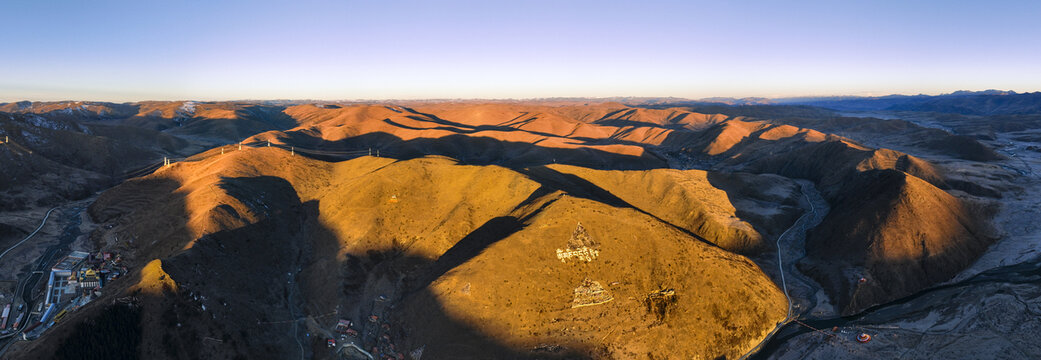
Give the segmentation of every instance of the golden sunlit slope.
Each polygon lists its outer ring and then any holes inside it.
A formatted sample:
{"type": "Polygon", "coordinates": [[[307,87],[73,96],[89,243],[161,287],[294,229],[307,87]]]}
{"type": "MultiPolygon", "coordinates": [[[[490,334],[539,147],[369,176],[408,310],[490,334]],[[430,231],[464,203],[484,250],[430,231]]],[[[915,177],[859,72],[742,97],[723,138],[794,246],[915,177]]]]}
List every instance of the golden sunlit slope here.
{"type": "MultiPolygon", "coordinates": [[[[785,201],[797,203],[798,189],[792,181],[778,177],[768,177],[745,174],[745,177],[758,177],[765,181],[759,182],[757,191],[765,193],[773,191],[784,194],[760,210],[758,214],[775,221],[764,221],[758,230],[751,224],[738,216],[739,209],[733,204],[748,197],[728,193],[718,187],[735,184],[741,180],[727,178],[699,170],[686,170],[658,169],[643,171],[605,171],[565,165],[553,165],[551,169],[574,175],[609,192],[623,201],[661,220],[686,230],[729,251],[745,254],[754,254],[771,247],[760,231],[777,234],[790,224],[791,217],[798,209],[782,206],[785,201]]],[[[750,206],[742,209],[752,210],[750,206]]]]}
{"type": "Polygon", "coordinates": [[[468,233],[497,216],[507,212],[539,188],[539,184],[508,169],[492,166],[456,166],[451,159],[425,158],[390,164],[386,160],[366,157],[338,164],[334,169],[333,181],[321,191],[319,207],[324,224],[344,245],[344,251],[384,250],[395,244],[409,248],[410,255],[428,258],[437,258],[468,233]],[[387,165],[368,170],[369,162],[387,165]]]}
{"type": "Polygon", "coordinates": [[[322,146],[327,149],[352,150],[373,148],[404,155],[439,154],[473,163],[489,163],[510,165],[560,163],[613,168],[647,168],[664,166],[663,160],[647,152],[646,146],[675,145],[689,140],[693,131],[724,120],[725,116],[698,114],[676,109],[662,110],[629,108],[619,105],[567,106],[547,106],[500,104],[435,104],[414,107],[363,105],[344,107],[326,107],[303,105],[287,108],[284,112],[300,123],[299,127],[287,131],[261,134],[246,141],[270,141],[300,146],[322,146]]]}
{"type": "Polygon", "coordinates": [[[192,103],[188,105],[182,105],[180,112],[182,118],[178,122],[177,126],[169,130],[172,134],[184,135],[212,139],[219,142],[235,142],[257,133],[265,131],[288,129],[297,126],[297,122],[283,112],[285,107],[252,103],[225,102],[192,103]]]}
{"type": "MultiPolygon", "coordinates": [[[[894,187],[894,183],[873,184],[880,179],[863,175],[872,170],[897,170],[928,182],[938,194],[946,195],[941,189],[949,188],[942,169],[916,157],[893,150],[869,148],[846,138],[809,129],[746,118],[699,114],[679,109],[644,109],[609,103],[588,105],[540,106],[501,104],[430,104],[412,108],[397,106],[359,106],[331,109],[303,105],[286,111],[295,117],[306,115],[308,126],[282,133],[266,133],[255,138],[290,144],[324,144],[330,148],[355,149],[375,148],[406,153],[406,158],[420,154],[439,154],[478,164],[500,164],[513,167],[557,163],[607,169],[643,169],[665,167],[660,158],[646,149],[669,152],[677,150],[708,165],[731,172],[769,173],[812,180],[835,210],[860,209],[860,204],[850,201],[857,196],[879,196],[864,193],[864,189],[894,187]]],[[[647,190],[665,187],[614,185],[609,177],[589,179],[620,200],[727,249],[751,255],[764,248],[763,235],[777,236],[777,229],[789,225],[794,208],[778,212],[776,203],[729,201],[735,210],[709,207],[685,199],[686,206],[677,206],[669,200],[705,197],[682,186],[676,196],[668,190],[647,190]],[[662,211],[657,198],[671,205],[662,211]],[[730,221],[731,214],[736,214],[742,221],[730,221]],[[698,226],[684,225],[690,220],[698,226]]],[[[933,276],[920,272],[880,277],[877,281],[907,290],[949,276],[971,261],[960,257],[950,263],[961,265],[932,270],[933,276]]],[[[839,244],[858,240],[856,234],[838,232],[828,240],[839,244]]],[[[974,249],[975,243],[989,243],[985,236],[975,236],[972,241],[961,237],[951,240],[974,249]]],[[[854,216],[866,216],[859,221],[873,221],[890,210],[880,209],[872,213],[856,212],[854,216]]],[[[907,206],[925,211],[925,203],[910,199],[907,206]]],[[[842,291],[839,283],[829,282],[834,295],[842,291]]],[[[865,254],[849,261],[862,262],[874,260],[865,254]]],[[[649,178],[622,182],[646,184],[649,178]]],[[[824,228],[834,221],[840,217],[828,217],[824,228]]],[[[763,193],[768,186],[749,193],[763,193]]]]}
{"type": "Polygon", "coordinates": [[[830,205],[831,210],[817,229],[809,233],[807,246],[808,256],[802,266],[827,289],[843,313],[852,314],[875,304],[893,300],[950,278],[973,262],[995,238],[984,227],[986,215],[943,190],[949,187],[942,168],[914,156],[888,149],[873,149],[842,137],[770,122],[730,119],[708,128],[686,150],[694,156],[711,159],[722,168],[774,174],[812,180],[830,205]],[[857,283],[861,276],[871,279],[866,284],[857,283]]]}
{"type": "Polygon", "coordinates": [[[789,177],[813,180],[831,206],[831,210],[817,229],[810,232],[807,243],[808,256],[803,267],[828,290],[844,314],[852,314],[876,304],[896,299],[953,276],[973,262],[994,239],[981,226],[986,215],[967,208],[964,203],[941,189],[947,186],[941,169],[919,158],[888,149],[870,149],[840,137],[822,141],[801,143],[781,139],[777,143],[749,142],[726,151],[730,158],[723,161],[756,172],[771,172],[789,177]],[[865,285],[857,283],[862,276],[872,279],[865,285]],[[904,254],[905,258],[894,259],[894,253],[904,254]]]}
{"type": "Polygon", "coordinates": [[[869,170],[850,184],[860,191],[846,191],[820,227],[813,231],[807,242],[808,258],[800,265],[827,287],[841,306],[842,314],[852,314],[874,305],[909,295],[936,282],[945,281],[972,262],[995,239],[978,213],[953,196],[914,176],[896,170],[869,170]],[[866,282],[858,282],[859,277],[867,278],[866,282]]]}
{"type": "Polygon", "coordinates": [[[144,117],[165,118],[170,119],[185,116],[190,116],[189,112],[189,107],[185,106],[186,102],[172,101],[143,101],[135,104],[138,105],[136,117],[144,117]]]}
{"type": "Polygon", "coordinates": [[[869,148],[846,139],[832,135],[820,136],[812,130],[801,130],[792,132],[793,136],[774,139],[752,138],[763,134],[769,134],[775,128],[799,129],[784,125],[771,125],[761,124],[767,129],[757,135],[751,135],[746,139],[735,141],[718,155],[723,157],[722,163],[735,167],[755,172],[775,173],[792,178],[801,178],[814,180],[823,193],[830,197],[836,195],[851,178],[864,171],[890,169],[902,171],[927,181],[939,187],[945,186],[941,169],[928,162],[894,150],[869,148]]]}
{"type": "MultiPolygon", "coordinates": [[[[96,221],[119,223],[101,240],[131,253],[129,261],[152,271],[136,275],[144,282],[136,288],[154,288],[158,260],[175,293],[191,292],[223,299],[233,311],[207,304],[216,320],[202,318],[200,330],[215,320],[239,344],[270,336],[268,328],[257,328],[251,318],[284,311],[276,289],[233,285],[258,276],[273,276],[300,267],[299,286],[299,302],[313,316],[337,309],[343,317],[364,321],[368,301],[379,292],[401,302],[386,314],[395,330],[391,335],[399,346],[423,346],[433,358],[460,354],[459,347],[479,349],[470,356],[557,357],[567,355],[628,357],[632,356],[735,357],[749,350],[786,315],[787,304],[779,289],[749,260],[699,240],[690,233],[722,242],[754,235],[757,231],[739,218],[726,192],[714,189],[708,174],[698,171],[595,171],[567,165],[514,170],[495,166],[465,166],[444,158],[422,158],[404,161],[366,157],[330,164],[267,147],[222,153],[213,150],[119,186],[103,194],[89,209],[96,221]],[[595,297],[603,304],[573,307],[576,288],[606,290],[595,297]],[[559,257],[558,251],[598,251],[591,261],[559,257]],[[661,202],[638,200],[640,187],[652,192],[661,202]],[[659,303],[651,292],[670,289],[676,294],[659,303]],[[583,241],[568,240],[580,223],[587,235],[583,241]],[[536,347],[549,343],[567,351],[546,353],[536,347]],[[253,297],[274,297],[266,305],[252,304],[253,297]],[[741,225],[729,233],[726,224],[741,225]]],[[[142,352],[163,359],[162,352],[145,352],[159,347],[160,338],[145,337],[142,352]]],[[[145,333],[156,334],[163,326],[144,322],[145,333]]],[[[169,310],[145,308],[146,319],[169,310]]]]}
{"type": "Polygon", "coordinates": [[[405,299],[395,319],[412,332],[405,342],[411,348],[426,346],[425,354],[441,359],[509,358],[527,348],[527,357],[551,358],[567,354],[580,357],[611,358],[736,358],[748,351],[786,315],[787,302],[777,288],[751,261],[699,242],[650,216],[631,209],[618,208],[585,199],[554,194],[513,215],[526,219],[518,230],[441,276],[416,295],[405,299]],[[558,259],[558,249],[567,249],[579,222],[596,246],[599,255],[590,262],[558,259]],[[655,312],[658,305],[652,293],[674,291],[675,304],[661,299],[662,313],[655,312]],[[604,291],[599,298],[584,300],[577,293],[585,287],[604,291]],[[488,339],[505,345],[509,351],[481,345],[488,339]],[[606,302],[582,307],[586,302],[606,302]]]}
{"type": "Polygon", "coordinates": [[[575,105],[546,107],[543,111],[553,113],[583,122],[615,126],[653,126],[667,128],[685,128],[689,130],[701,130],[708,126],[721,122],[730,117],[720,114],[706,114],[693,112],[682,108],[652,109],[632,107],[617,103],[601,103],[579,106],[575,105]]]}
{"type": "Polygon", "coordinates": [[[804,129],[786,125],[771,124],[763,121],[755,121],[738,118],[734,118],[716,123],[702,131],[695,140],[685,145],[689,151],[710,156],[722,156],[728,158],[747,157],[749,152],[764,149],[770,153],[785,151],[811,143],[816,143],[839,138],[809,129],[804,129]]]}
{"type": "Polygon", "coordinates": [[[380,327],[360,342],[365,346],[393,343],[402,351],[425,348],[429,357],[498,358],[634,357],[733,358],[745,353],[785,315],[786,303],[778,288],[746,257],[773,251],[774,240],[801,215],[802,188],[793,179],[807,179],[815,185],[832,209],[807,241],[808,255],[800,266],[820,282],[845,314],[913,292],[950,276],[972,261],[990,241],[976,224],[974,210],[946,192],[943,168],[898,151],[870,148],[840,136],[758,120],[669,109],[642,109],[616,104],[572,105],[466,104],[274,106],[216,102],[196,105],[179,129],[193,136],[231,137],[276,123],[286,126],[250,136],[245,142],[276,147],[215,148],[104,192],[88,211],[95,221],[114,225],[91,236],[102,248],[117,248],[139,267],[152,264],[150,272],[135,272],[136,289],[161,288],[166,275],[170,290],[149,295],[163,300],[145,304],[144,319],[202,316],[197,325],[179,332],[172,347],[163,341],[163,324],[145,322],[144,356],[174,358],[169,349],[211,349],[219,356],[235,353],[282,358],[297,356],[299,347],[321,359],[328,351],[319,335],[299,344],[281,328],[256,325],[304,318],[312,336],[333,325],[332,313],[363,328],[380,327]],[[227,336],[227,348],[193,346],[198,337],[227,336]],[[865,285],[854,285],[860,275],[872,279],[865,285]],[[209,309],[199,315],[181,308],[202,308],[209,309]],[[696,167],[712,171],[666,169],[696,167]]]}
{"type": "Polygon", "coordinates": [[[181,247],[206,234],[240,227],[261,220],[262,203],[250,203],[245,196],[234,197],[234,188],[223,183],[223,179],[271,176],[287,181],[302,201],[317,201],[323,224],[349,247],[372,249],[386,244],[368,242],[396,239],[402,242],[416,242],[414,251],[438,255],[452,245],[449,239],[457,239],[477,226],[520,202],[539,186],[504,168],[449,166],[453,161],[446,159],[415,159],[404,165],[387,158],[364,157],[341,163],[330,163],[291,155],[278,148],[259,148],[242,151],[229,151],[224,156],[213,150],[199,156],[200,161],[176,163],[145,178],[132,180],[101,196],[91,208],[92,213],[102,221],[128,214],[136,219],[129,222],[135,229],[127,229],[132,233],[155,233],[161,229],[170,231],[163,238],[181,247]],[[183,208],[145,204],[183,202],[183,208]],[[172,222],[184,226],[168,227],[154,221],[172,222]],[[177,184],[176,188],[164,184],[177,184]]]}
{"type": "Polygon", "coordinates": [[[206,234],[238,228],[262,220],[268,212],[263,201],[264,193],[237,194],[235,186],[223,180],[233,178],[245,178],[259,176],[262,171],[282,179],[301,182],[299,188],[304,190],[325,184],[330,172],[328,163],[300,157],[290,158],[276,154],[279,150],[266,148],[241,151],[229,151],[223,157],[217,148],[195,156],[187,161],[175,163],[147,176],[130,180],[102,194],[89,208],[90,215],[98,222],[118,221],[124,237],[148,236],[152,240],[143,245],[153,245],[158,248],[146,247],[147,256],[158,257],[191,246],[191,242],[206,234]]]}

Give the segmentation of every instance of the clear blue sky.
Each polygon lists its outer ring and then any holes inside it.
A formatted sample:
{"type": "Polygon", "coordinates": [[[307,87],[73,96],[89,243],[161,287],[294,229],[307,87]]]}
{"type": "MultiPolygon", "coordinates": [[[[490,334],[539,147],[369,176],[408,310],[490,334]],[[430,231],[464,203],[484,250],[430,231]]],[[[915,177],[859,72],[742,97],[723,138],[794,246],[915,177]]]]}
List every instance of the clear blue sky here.
{"type": "Polygon", "coordinates": [[[717,96],[784,96],[846,94],[933,93],[994,88],[1021,91],[1041,91],[1041,1],[926,1],[902,0],[758,1],[433,1],[363,0],[317,1],[3,0],[0,4],[0,101],[28,100],[261,99],[516,98],[567,96],[672,96],[694,98],[717,96]]]}

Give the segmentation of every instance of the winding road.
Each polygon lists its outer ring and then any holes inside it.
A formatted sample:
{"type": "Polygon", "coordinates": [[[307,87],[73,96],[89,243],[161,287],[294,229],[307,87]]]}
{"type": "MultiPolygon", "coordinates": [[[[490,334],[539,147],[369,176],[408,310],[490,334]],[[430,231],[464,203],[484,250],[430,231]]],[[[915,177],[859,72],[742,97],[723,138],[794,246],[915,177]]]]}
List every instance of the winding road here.
{"type": "MultiPolygon", "coordinates": [[[[961,280],[940,283],[905,297],[871,307],[853,315],[805,319],[803,325],[791,322],[778,331],[772,332],[751,357],[755,359],[784,358],[827,357],[848,352],[843,346],[848,343],[830,343],[801,336],[815,331],[811,328],[827,329],[834,327],[873,330],[875,348],[867,347],[856,357],[871,358],[871,352],[879,347],[906,347],[905,351],[915,350],[922,342],[921,336],[932,335],[946,337],[943,344],[957,344],[967,338],[972,347],[985,348],[994,344],[987,341],[987,336],[995,336],[995,342],[1010,341],[1006,349],[1015,353],[1008,358],[1036,358],[1036,353],[1025,352],[1005,337],[1009,335],[996,330],[1002,322],[1010,323],[1018,321],[1014,316],[1027,316],[1016,325],[1028,329],[1037,322],[1036,299],[1018,299],[1013,285],[1027,285],[1034,286],[1041,285],[1041,259],[1036,258],[1013,264],[993,267],[961,280]],[[1013,298],[1027,309],[1017,314],[1013,308],[1001,308],[1003,302],[990,300],[1004,296],[1013,298]],[[984,318],[986,325],[979,329],[955,323],[962,321],[979,321],[984,318]],[[1006,318],[983,317],[996,314],[1008,314],[1006,318]],[[935,324],[956,324],[934,330],[935,324]],[[983,293],[992,295],[979,295],[983,300],[967,296],[983,293]],[[910,340],[903,342],[902,338],[892,334],[899,334],[910,340]],[[922,320],[925,315],[936,317],[922,320]],[[975,301],[962,303],[967,298],[975,301]],[[819,348],[824,348],[823,352],[815,352],[819,348]]],[[[1038,177],[1029,161],[1006,149],[999,149],[1011,159],[1001,167],[1032,179],[1038,177]],[[1018,161],[1023,167],[1008,165],[1018,161]]],[[[960,358],[974,358],[971,353],[967,353],[960,358]]],[[[926,349],[942,349],[944,345],[926,349]]],[[[847,334],[855,334],[859,331],[845,332],[847,334]]]]}
{"type": "Polygon", "coordinates": [[[50,215],[54,210],[59,207],[54,207],[48,210],[40,224],[36,229],[25,238],[19,242],[0,253],[0,260],[2,260],[5,255],[31,238],[39,232],[46,223],[50,215]]]}
{"type": "MultiPolygon", "coordinates": [[[[802,283],[808,290],[811,299],[807,299],[812,305],[805,309],[810,310],[820,305],[816,294],[822,290],[818,284],[804,275],[794,268],[793,264],[805,256],[805,245],[804,241],[807,231],[820,223],[829,210],[828,205],[811,182],[807,180],[798,180],[803,197],[809,205],[809,209],[778,237],[775,243],[777,251],[777,265],[781,282],[781,286],[788,304],[787,314],[784,320],[777,323],[773,329],[754,347],[739,358],[747,359],[757,354],[783,329],[795,318],[793,314],[795,305],[789,288],[788,279],[785,274],[787,267],[794,279],[802,283]],[[792,255],[792,260],[785,264],[784,259],[785,252],[792,255]],[[789,239],[787,248],[781,245],[784,239],[789,239]]],[[[679,170],[696,169],[711,171],[711,167],[691,159],[683,159],[666,151],[657,151],[651,150],[653,154],[665,160],[670,168],[679,170]]]]}
{"type": "MultiPolygon", "coordinates": [[[[795,229],[795,234],[801,237],[805,237],[805,233],[814,226],[821,220],[822,216],[819,212],[815,202],[820,201],[819,195],[813,187],[812,183],[806,182],[800,182],[801,191],[805,200],[809,205],[810,209],[797,219],[795,223],[782,233],[776,240],[777,256],[777,264],[781,282],[781,286],[788,304],[788,308],[786,318],[780,322],[754,347],[750,351],[743,355],[740,359],[746,359],[758,353],[771,339],[780,330],[793,320],[793,301],[789,291],[789,287],[785,276],[786,268],[783,258],[785,250],[782,246],[782,240],[787,239],[794,239],[791,235],[795,229]],[[811,199],[809,195],[811,192],[815,195],[815,199],[811,199]]],[[[794,259],[788,263],[789,266],[800,259],[794,259]]],[[[792,243],[798,241],[788,241],[788,245],[792,245],[792,243]]],[[[807,285],[813,288],[812,284],[807,283],[807,285]]],[[[807,282],[804,278],[802,281],[807,282]]]]}
{"type": "MultiPolygon", "coordinates": [[[[21,298],[25,306],[22,313],[23,318],[18,329],[0,338],[1,339],[11,339],[6,341],[0,349],[0,358],[5,353],[10,345],[19,340],[16,336],[32,322],[30,318],[30,312],[35,303],[33,290],[37,288],[44,274],[57,258],[80,234],[79,228],[80,222],[80,216],[83,206],[72,207],[66,214],[68,221],[63,231],[58,238],[58,242],[48,247],[35,263],[30,273],[18,286],[14,300],[21,298]]],[[[44,222],[50,215],[50,210],[45,217],[44,222]]]]}

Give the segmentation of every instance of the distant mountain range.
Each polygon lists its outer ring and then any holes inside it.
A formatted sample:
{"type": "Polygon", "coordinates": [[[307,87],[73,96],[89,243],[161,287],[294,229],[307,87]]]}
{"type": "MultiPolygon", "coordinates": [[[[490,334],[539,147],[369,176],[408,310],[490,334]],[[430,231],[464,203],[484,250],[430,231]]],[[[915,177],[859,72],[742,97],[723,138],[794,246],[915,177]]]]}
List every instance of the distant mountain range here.
{"type": "MultiPolygon", "coordinates": [[[[841,111],[919,111],[949,113],[968,115],[1016,115],[1041,113],[1041,92],[1024,93],[1002,90],[987,90],[983,91],[957,91],[949,94],[935,95],[891,95],[875,97],[842,96],[830,97],[806,97],[771,99],[771,104],[788,105],[806,105],[841,111]]],[[[736,99],[737,104],[746,99],[736,99]]]]}
{"type": "MultiPolygon", "coordinates": [[[[591,103],[616,102],[634,106],[668,107],[673,106],[710,106],[805,105],[840,111],[918,111],[961,114],[966,115],[1008,115],[1041,114],[1041,92],[1025,93],[1018,93],[1014,91],[992,89],[981,91],[970,91],[962,90],[940,95],[903,95],[897,94],[873,97],[853,96],[802,97],[782,98],[748,97],[743,98],[717,97],[690,99],[671,97],[631,97],[585,98],[578,97],[534,99],[540,101],[552,101],[566,103],[591,103]]],[[[516,100],[522,103],[526,100],[516,100]]]]}
{"type": "MultiPolygon", "coordinates": [[[[528,99],[439,99],[405,100],[244,100],[235,102],[273,106],[290,106],[310,103],[347,105],[389,103],[409,104],[450,103],[492,103],[577,105],[587,103],[617,103],[642,107],[700,106],[806,105],[839,111],[918,111],[961,114],[966,115],[1010,115],[1041,114],[1041,92],[1019,93],[1014,91],[989,89],[981,91],[960,90],[948,94],[934,95],[908,95],[896,94],[881,96],[832,96],[776,98],[754,97],[737,98],[729,97],[714,97],[695,99],[672,97],[559,97],[528,99]]],[[[39,105],[64,104],[69,102],[34,103],[27,101],[0,104],[0,112],[40,112],[39,105]]],[[[97,114],[102,117],[111,117],[131,103],[121,104],[101,102],[87,102],[91,105],[105,105],[115,109],[97,114]]],[[[89,110],[88,106],[76,111],[89,110]]]]}

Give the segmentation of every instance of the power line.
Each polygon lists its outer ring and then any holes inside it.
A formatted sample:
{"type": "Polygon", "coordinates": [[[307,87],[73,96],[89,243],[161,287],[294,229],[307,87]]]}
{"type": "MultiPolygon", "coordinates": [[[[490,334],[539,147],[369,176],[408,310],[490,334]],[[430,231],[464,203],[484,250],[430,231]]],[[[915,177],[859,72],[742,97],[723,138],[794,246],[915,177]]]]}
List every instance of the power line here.
{"type": "MultiPolygon", "coordinates": [[[[238,150],[242,150],[243,146],[249,148],[270,147],[274,147],[289,151],[292,157],[298,152],[308,155],[344,158],[353,158],[367,155],[372,156],[372,148],[368,148],[363,150],[346,150],[324,149],[301,147],[294,145],[287,145],[273,144],[269,141],[254,141],[256,142],[246,143],[240,142],[237,144],[238,150]]],[[[118,177],[126,179],[139,177],[148,175],[163,167],[169,166],[176,162],[191,162],[204,160],[207,158],[179,157],[176,158],[165,156],[163,158],[139,167],[123,171],[119,173],[118,177]]],[[[11,141],[8,136],[5,136],[3,144],[7,145],[17,152],[32,154],[32,150],[11,141]]],[[[397,156],[398,154],[385,152],[381,149],[376,149],[376,156],[397,156]]],[[[221,155],[225,154],[225,150],[223,146],[221,148],[221,155]]]]}

